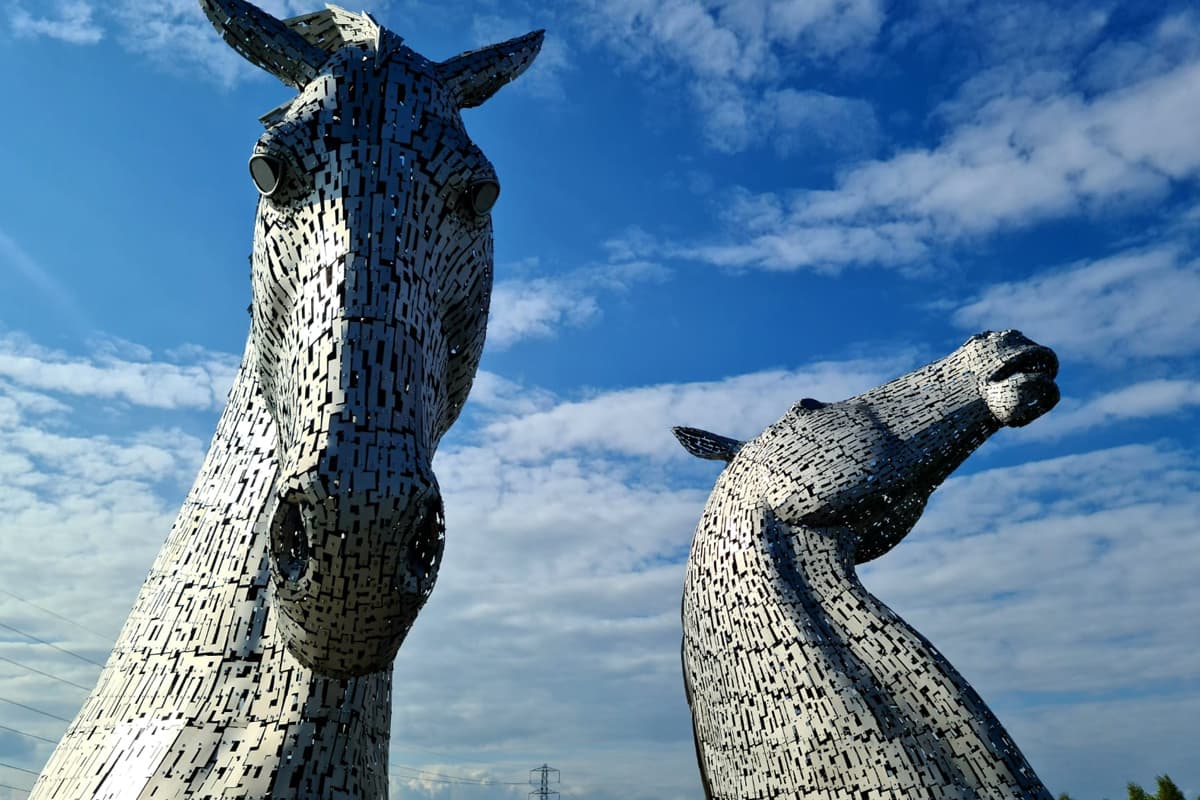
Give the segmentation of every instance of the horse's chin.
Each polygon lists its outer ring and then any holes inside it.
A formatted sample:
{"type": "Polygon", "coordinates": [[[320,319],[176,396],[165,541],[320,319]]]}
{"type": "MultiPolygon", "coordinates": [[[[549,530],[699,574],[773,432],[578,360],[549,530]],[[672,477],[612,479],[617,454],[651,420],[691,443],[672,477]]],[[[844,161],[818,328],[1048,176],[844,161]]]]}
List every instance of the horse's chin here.
{"type": "Polygon", "coordinates": [[[1052,409],[1060,400],[1060,392],[1052,376],[1038,373],[1018,373],[998,382],[989,382],[982,387],[983,396],[989,410],[1000,424],[1007,427],[1023,427],[1052,409]]]}

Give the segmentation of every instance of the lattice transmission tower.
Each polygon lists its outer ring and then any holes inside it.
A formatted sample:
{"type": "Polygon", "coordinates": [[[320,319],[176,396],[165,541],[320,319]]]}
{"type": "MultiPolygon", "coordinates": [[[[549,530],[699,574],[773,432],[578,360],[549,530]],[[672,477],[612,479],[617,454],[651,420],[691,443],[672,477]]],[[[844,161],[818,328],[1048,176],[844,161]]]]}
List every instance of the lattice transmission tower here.
{"type": "Polygon", "coordinates": [[[529,784],[535,785],[534,773],[539,773],[538,784],[539,788],[529,793],[529,797],[536,797],[540,800],[546,800],[552,796],[557,797],[560,793],[549,788],[551,783],[560,783],[561,775],[560,771],[544,764],[540,767],[530,770],[529,784]]]}

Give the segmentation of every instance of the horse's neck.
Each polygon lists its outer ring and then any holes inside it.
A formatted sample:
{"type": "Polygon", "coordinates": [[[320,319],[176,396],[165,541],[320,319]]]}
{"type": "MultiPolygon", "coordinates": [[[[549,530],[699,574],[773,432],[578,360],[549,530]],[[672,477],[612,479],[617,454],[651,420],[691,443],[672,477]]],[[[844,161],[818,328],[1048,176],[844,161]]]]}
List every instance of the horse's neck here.
{"type": "Polygon", "coordinates": [[[791,527],[774,518],[768,508],[707,508],[689,561],[683,611],[685,672],[702,760],[712,797],[757,797],[761,786],[771,786],[782,797],[827,796],[838,799],[898,797],[908,787],[938,784],[946,798],[1050,798],[1047,792],[983,701],[931,644],[864,588],[855,572],[855,537],[849,529],[791,527]]]}
{"type": "Polygon", "coordinates": [[[345,682],[317,677],[296,662],[277,639],[269,602],[268,539],[265,509],[273,495],[275,431],[255,377],[253,346],[249,345],[204,464],[138,596],[97,685],[44,769],[33,797],[139,797],[130,787],[155,787],[161,796],[386,797],[386,751],[390,722],[390,670],[345,682]]]}

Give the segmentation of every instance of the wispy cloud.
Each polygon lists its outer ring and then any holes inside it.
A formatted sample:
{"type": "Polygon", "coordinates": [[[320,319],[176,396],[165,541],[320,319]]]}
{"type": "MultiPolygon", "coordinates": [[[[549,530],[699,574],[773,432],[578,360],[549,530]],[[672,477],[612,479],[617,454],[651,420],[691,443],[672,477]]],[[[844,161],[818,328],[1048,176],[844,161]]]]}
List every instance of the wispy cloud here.
{"type": "MultiPolygon", "coordinates": [[[[153,4],[134,0],[118,0],[105,9],[114,21],[118,41],[129,51],[143,56],[166,69],[205,78],[225,87],[231,87],[246,80],[261,78],[265,74],[251,65],[234,52],[215,31],[195,0],[159,0],[153,4]]],[[[311,12],[321,6],[295,0],[257,0],[256,5],[280,19],[311,12]]],[[[363,0],[355,5],[353,9],[381,13],[389,6],[388,0],[363,0]]]]}
{"type": "Polygon", "coordinates": [[[73,293],[48,269],[40,263],[15,240],[4,231],[0,229],[0,262],[6,263],[27,280],[43,295],[48,305],[61,311],[64,317],[87,326],[87,317],[73,293]]]}
{"type": "Polygon", "coordinates": [[[954,130],[935,148],[909,150],[886,160],[870,162],[849,170],[834,189],[802,192],[774,201],[786,210],[764,232],[723,245],[697,245],[682,253],[715,264],[777,269],[836,268],[855,263],[903,264],[925,255],[935,241],[951,242],[1080,212],[1129,198],[1155,198],[1168,191],[1172,182],[1192,178],[1200,167],[1200,142],[1182,132],[1200,126],[1200,62],[1090,100],[1078,95],[1062,95],[1040,100],[1012,96],[990,102],[978,118],[954,130]]]}
{"type": "Polygon", "coordinates": [[[884,5],[874,0],[822,0],[801,4],[755,0],[713,8],[713,4],[692,0],[618,0],[614,2],[579,0],[584,22],[593,32],[594,39],[618,44],[627,59],[642,60],[665,57],[706,78],[748,80],[776,75],[780,67],[777,48],[795,48],[817,59],[843,56],[848,50],[873,43],[884,21],[884,5]]]}
{"type": "Polygon", "coordinates": [[[19,3],[13,4],[9,11],[11,28],[16,35],[24,37],[46,37],[73,44],[95,44],[104,37],[104,30],[93,20],[94,8],[92,3],[81,0],[60,0],[51,5],[56,15],[45,17],[34,17],[19,3]]]}
{"type": "Polygon", "coordinates": [[[621,0],[617,2],[578,0],[573,25],[583,39],[604,47],[635,70],[653,79],[670,73],[670,80],[681,82],[697,111],[708,144],[719,151],[736,152],[767,141],[785,153],[811,144],[849,146],[873,141],[874,117],[870,107],[861,100],[787,87],[785,61],[800,52],[808,62],[830,63],[832,59],[849,60],[875,40],[884,21],[883,5],[875,0],[822,0],[801,4],[756,0],[716,6],[696,0],[621,0]],[[832,139],[823,143],[805,137],[804,118],[818,107],[834,111],[822,122],[832,139]]]}
{"type": "Polygon", "coordinates": [[[656,385],[605,392],[582,400],[563,400],[520,415],[513,414],[491,421],[482,428],[483,438],[511,459],[538,460],[578,450],[654,458],[684,457],[684,453],[669,431],[675,424],[706,428],[726,436],[751,437],[782,415],[791,405],[804,397],[838,401],[897,376],[912,365],[910,355],[817,363],[791,370],[773,370],[736,376],[719,381],[656,385]]]}
{"type": "Polygon", "coordinates": [[[188,363],[149,360],[149,353],[132,353],[136,358],[122,357],[111,353],[112,343],[90,357],[79,357],[42,347],[17,334],[0,335],[0,375],[24,388],[75,396],[114,399],[154,408],[218,409],[222,406],[236,370],[239,359],[231,354],[217,353],[197,348],[185,352],[188,363]]]}
{"type": "Polygon", "coordinates": [[[809,155],[815,153],[857,157],[871,154],[880,138],[880,128],[871,104],[862,99],[768,84],[766,88],[749,88],[729,80],[697,80],[688,91],[704,123],[708,143],[719,151],[734,153],[765,142],[772,145],[778,155],[784,157],[798,153],[809,155]]]}
{"type": "Polygon", "coordinates": [[[932,641],[965,675],[1001,717],[1026,753],[1038,752],[1033,765],[1050,785],[1097,797],[1114,789],[1075,765],[1096,763],[1093,737],[1066,736],[1048,747],[1037,722],[1088,718],[1105,741],[1102,750],[1133,735],[1153,738],[1157,764],[1122,764],[1122,770],[1153,769],[1155,774],[1185,772],[1191,756],[1172,743],[1172,727],[1189,718],[1184,710],[1165,714],[1162,725],[1130,726],[1128,720],[1160,707],[1166,698],[1189,707],[1196,703],[1192,683],[1200,665],[1189,631],[1200,609],[1200,596],[1191,588],[1199,562],[1193,534],[1200,507],[1200,470],[1191,456],[1174,450],[1139,445],[1084,453],[953,478],[936,492],[924,517],[905,542],[863,571],[865,584],[932,641]],[[1063,785],[1064,775],[1088,774],[1089,785],[1063,785]]]}
{"type": "Polygon", "coordinates": [[[1131,251],[1054,271],[1041,272],[1029,280],[992,285],[954,311],[951,319],[961,328],[1014,327],[1068,355],[1094,361],[1110,361],[1114,358],[1181,356],[1200,350],[1200,327],[1197,323],[1196,298],[1200,297],[1200,264],[1171,245],[1157,248],[1131,251]]]}
{"type": "MultiPolygon", "coordinates": [[[[1173,46],[1158,60],[1144,52],[1156,41],[1186,42],[1186,31],[1200,31],[1197,15],[1184,13],[1165,19],[1138,44],[1139,69],[1132,69],[1119,80],[1094,80],[1091,90],[1070,57],[1080,58],[1105,22],[1105,14],[1078,11],[1077,40],[1053,35],[1035,47],[1050,67],[1016,75],[1001,67],[979,71],[932,114],[945,130],[931,146],[904,147],[886,158],[844,164],[831,188],[754,192],[734,187],[732,204],[741,207],[718,233],[690,240],[656,238],[637,250],[642,256],[678,258],[724,267],[835,272],[855,264],[913,268],[940,248],[1077,215],[1102,215],[1166,198],[1174,187],[1192,183],[1200,171],[1200,141],[1186,133],[1200,126],[1200,47],[1173,46]]],[[[780,146],[787,148],[790,127],[802,131],[809,116],[841,121],[822,127],[842,141],[856,131],[869,142],[875,117],[867,104],[787,89],[768,89],[763,96],[779,107],[764,116],[739,105],[742,89],[725,91],[718,79],[700,89],[727,134],[739,126],[772,131],[780,146]]]]}
{"type": "Polygon", "coordinates": [[[1070,434],[1091,430],[1129,420],[1140,420],[1184,414],[1200,405],[1200,381],[1188,379],[1156,379],[1136,383],[1096,395],[1082,402],[1067,400],[1056,407],[1055,412],[1037,425],[1022,431],[1022,439],[1054,439],[1070,434]]]}
{"type": "MultiPolygon", "coordinates": [[[[679,800],[694,795],[697,778],[678,664],[680,586],[688,544],[716,468],[687,458],[669,436],[669,425],[682,422],[741,437],[753,435],[803,395],[838,400],[913,366],[910,354],[877,358],[821,363],[706,382],[635,387],[570,400],[482,372],[473,399],[492,415],[477,429],[452,431],[435,462],[446,495],[447,554],[438,586],[397,660],[392,758],[397,788],[431,798],[448,785],[410,769],[521,781],[531,765],[547,761],[562,769],[575,796],[679,800]],[[614,785],[609,761],[595,753],[620,758],[629,785],[614,785]]],[[[1198,565],[1189,537],[1200,509],[1200,468],[1187,453],[1145,445],[1091,452],[955,477],[936,493],[923,521],[904,543],[866,570],[867,584],[935,643],[972,681],[1022,743],[1059,695],[1082,690],[1118,696],[1146,686],[1176,698],[1178,682],[1198,670],[1187,629],[1200,612],[1190,588],[1198,565]],[[1119,664],[1111,656],[1112,637],[1129,637],[1119,664]]],[[[32,409],[42,402],[37,393],[0,384],[0,397],[12,397],[22,424],[0,430],[0,478],[9,488],[0,499],[0,538],[27,543],[18,556],[0,562],[0,583],[106,631],[115,629],[170,523],[179,495],[165,495],[159,481],[195,471],[203,439],[161,429],[117,439],[52,430],[32,409]],[[96,602],[96,586],[113,599],[96,602]]],[[[1143,715],[1153,700],[1126,699],[1086,707],[1094,725],[1116,728],[1123,714],[1143,715]]],[[[0,694],[46,708],[45,685],[8,673],[0,675],[0,694]]],[[[128,359],[143,355],[135,345],[115,341],[106,350],[128,359]]],[[[1081,759],[1088,745],[1073,739],[1052,751],[1081,759]]],[[[1060,764],[1034,764],[1054,786],[1060,764]]],[[[480,797],[506,798],[508,788],[474,788],[480,797]]],[[[21,727],[52,736],[58,731],[20,718],[21,727]]],[[[1152,726],[1140,733],[1151,738],[1170,735],[1152,726]]]]}
{"type": "MultiPolygon", "coordinates": [[[[522,340],[553,337],[562,327],[579,327],[601,315],[599,295],[605,292],[622,292],[637,282],[663,279],[668,273],[663,267],[650,262],[624,262],[583,268],[551,277],[515,278],[497,282],[493,289],[487,339],[490,348],[505,349],[522,340]]],[[[518,265],[525,269],[537,269],[537,259],[518,265]]]]}

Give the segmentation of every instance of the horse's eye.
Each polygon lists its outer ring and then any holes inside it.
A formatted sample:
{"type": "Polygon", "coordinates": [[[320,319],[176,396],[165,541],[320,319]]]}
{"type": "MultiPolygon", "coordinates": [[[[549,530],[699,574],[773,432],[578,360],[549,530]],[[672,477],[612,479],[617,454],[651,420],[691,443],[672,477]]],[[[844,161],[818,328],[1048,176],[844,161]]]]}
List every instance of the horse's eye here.
{"type": "Polygon", "coordinates": [[[278,188],[282,181],[285,169],[283,161],[273,156],[262,154],[256,154],[249,160],[249,167],[252,179],[260,193],[266,197],[271,196],[278,188]]]}
{"type": "Polygon", "coordinates": [[[500,191],[499,186],[496,182],[489,180],[483,180],[471,185],[468,192],[470,210],[476,215],[481,217],[489,213],[496,201],[500,191]]]}

